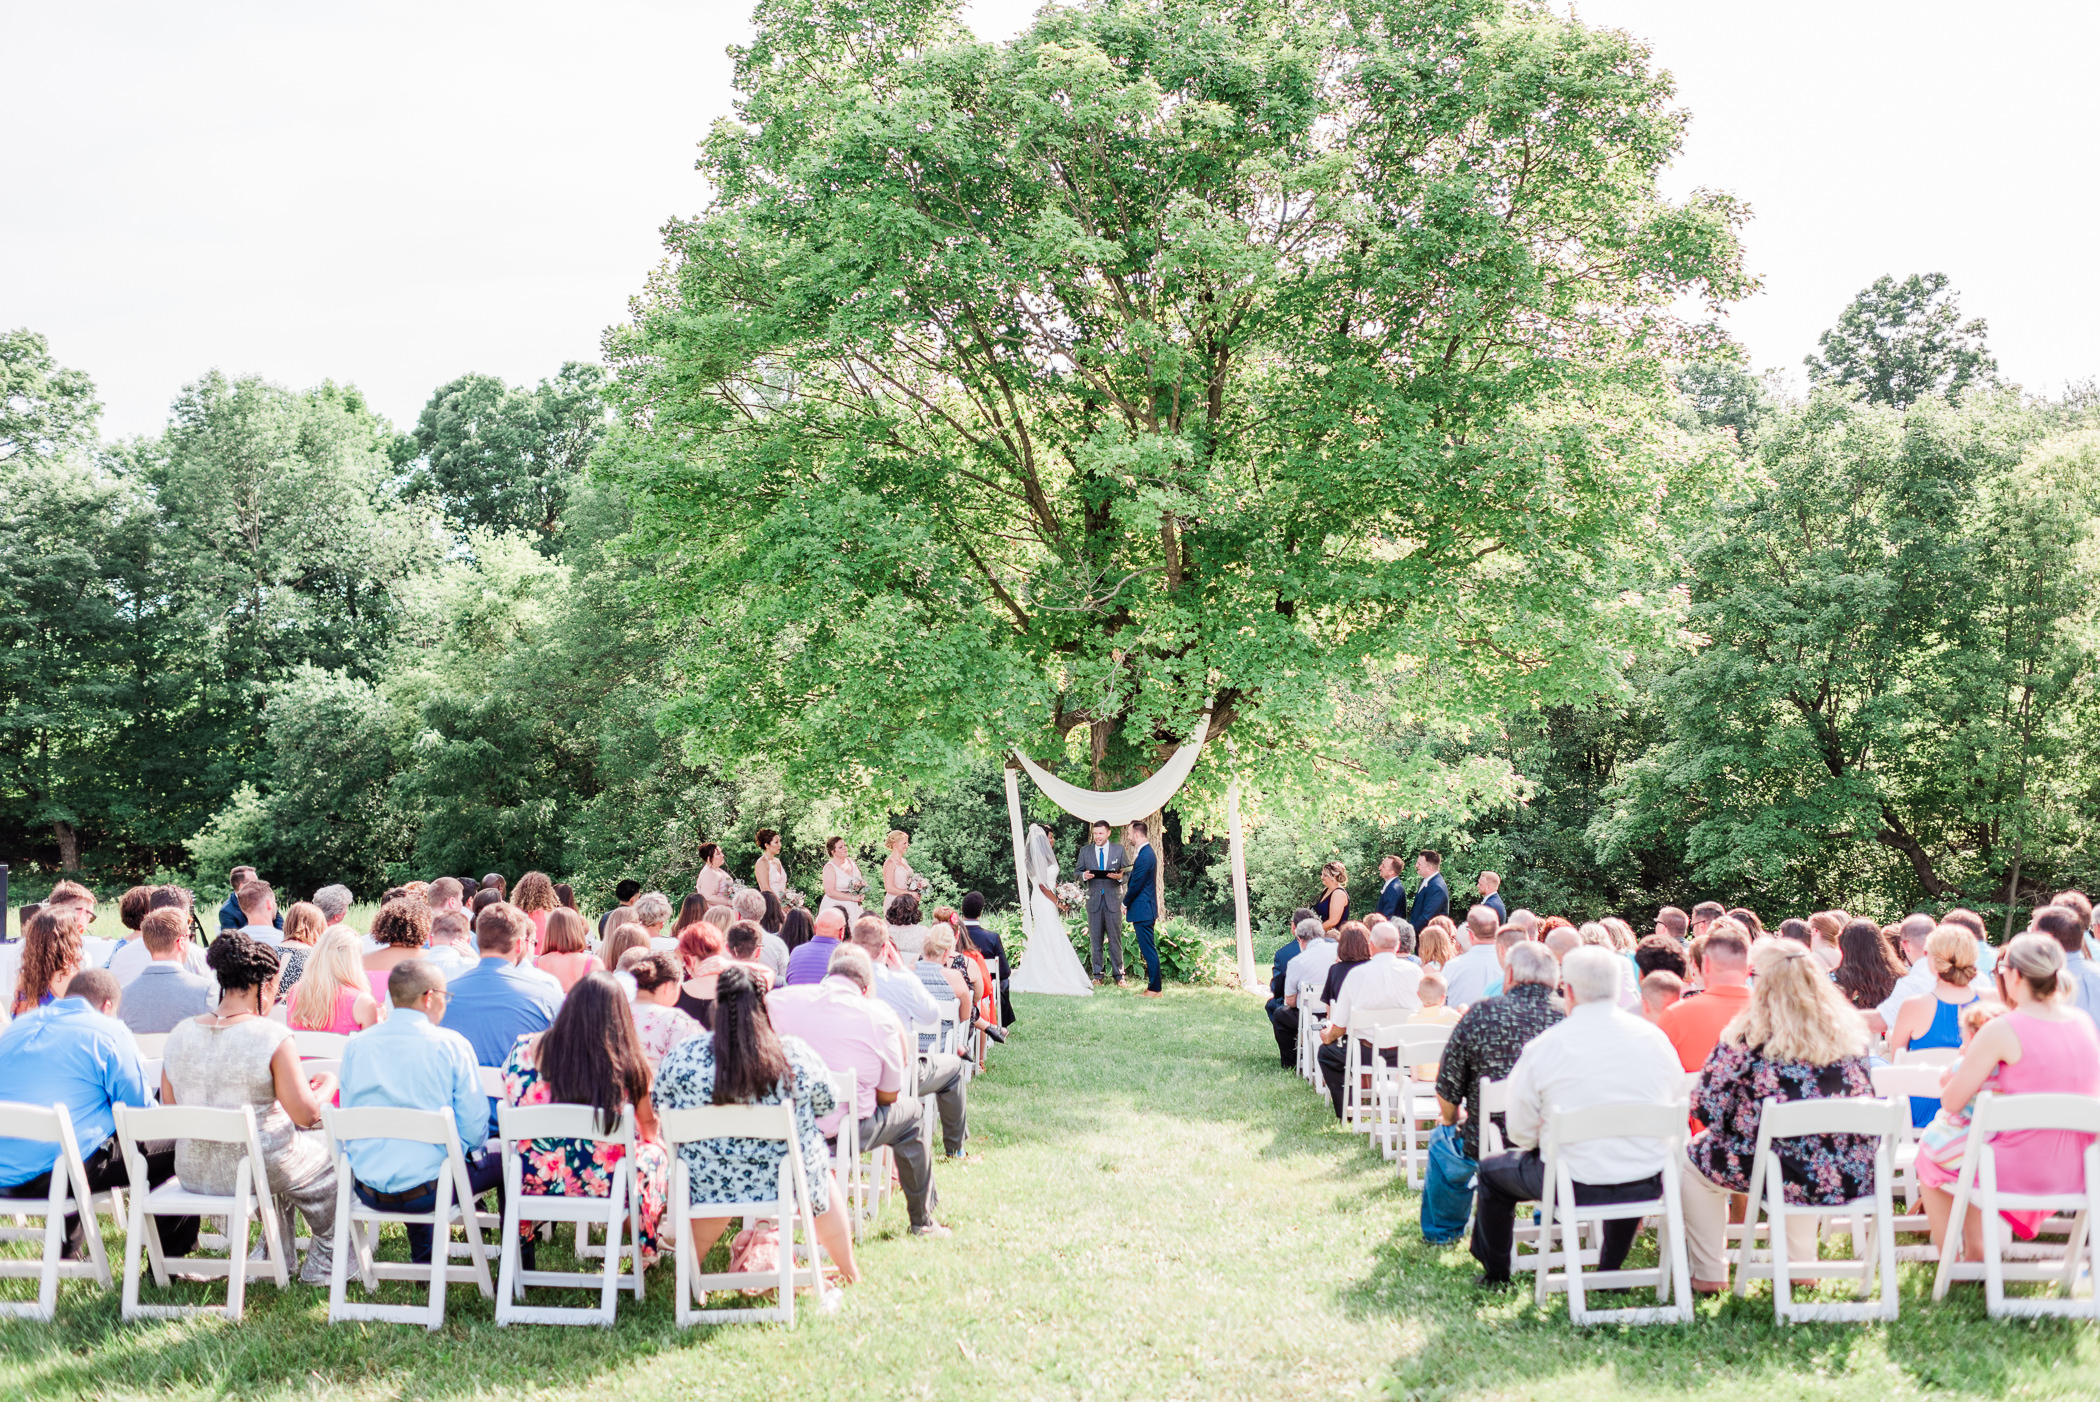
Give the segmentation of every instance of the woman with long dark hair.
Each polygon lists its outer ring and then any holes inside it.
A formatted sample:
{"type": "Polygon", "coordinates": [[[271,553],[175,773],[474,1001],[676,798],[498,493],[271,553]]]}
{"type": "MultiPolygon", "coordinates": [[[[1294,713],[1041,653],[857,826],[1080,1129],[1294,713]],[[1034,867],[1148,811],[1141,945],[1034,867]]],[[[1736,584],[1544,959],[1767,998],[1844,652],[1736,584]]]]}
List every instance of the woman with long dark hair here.
{"type": "Polygon", "coordinates": [[[60,990],[87,964],[83,934],[85,922],[80,912],[71,907],[44,905],[23,921],[16,987],[11,992],[9,1017],[18,1017],[58,998],[60,990]]]}
{"type": "MultiPolygon", "coordinates": [[[[713,1033],[681,1042],[663,1057],[653,1094],[661,1110],[740,1104],[778,1104],[791,1101],[806,1182],[816,1219],[817,1237],[847,1283],[859,1280],[846,1201],[833,1179],[819,1118],[839,1108],[825,1064],[804,1041],[778,1035],[770,1021],[763,978],[744,965],[730,964],[717,977],[713,1033]]],[[[715,1139],[680,1146],[696,1201],[756,1201],[773,1199],[786,1146],[778,1141],[715,1139]]],[[[692,1234],[697,1255],[703,1259],[732,1219],[695,1219],[692,1234]]]]}
{"type": "Polygon", "coordinates": [[[1833,976],[1833,981],[1852,1006],[1863,1011],[1872,1011],[1890,996],[1896,983],[1907,971],[1883,937],[1880,927],[1873,920],[1853,919],[1845,923],[1838,939],[1841,961],[1833,976]]]}
{"type": "Polygon", "coordinates": [[[787,910],[781,929],[777,932],[790,952],[814,938],[815,934],[814,922],[807,908],[798,907],[787,910]]]}
{"type": "MultiPolygon", "coordinates": [[[[610,974],[593,972],[571,987],[552,1025],[543,1032],[518,1038],[504,1068],[504,1099],[510,1105],[579,1104],[595,1108],[601,1130],[615,1129],[624,1108],[634,1108],[637,1134],[632,1179],[639,1210],[643,1266],[656,1258],[666,1200],[668,1154],[657,1138],[657,1120],[649,1095],[653,1077],[622,988],[610,974]]],[[[618,1161],[618,1152],[584,1139],[546,1139],[522,1143],[523,1189],[528,1194],[605,1197],[618,1161]]]]}

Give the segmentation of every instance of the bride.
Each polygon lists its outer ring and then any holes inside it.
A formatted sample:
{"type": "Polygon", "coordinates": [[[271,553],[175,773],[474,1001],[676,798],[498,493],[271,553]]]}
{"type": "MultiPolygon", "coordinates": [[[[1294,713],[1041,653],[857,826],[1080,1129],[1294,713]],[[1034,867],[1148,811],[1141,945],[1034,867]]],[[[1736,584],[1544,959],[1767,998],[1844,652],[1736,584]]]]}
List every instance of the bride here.
{"type": "Polygon", "coordinates": [[[1092,983],[1071,944],[1064,925],[1063,912],[1055,896],[1059,873],[1049,835],[1039,823],[1031,826],[1027,847],[1031,893],[1030,923],[1032,932],[1009,984],[1009,991],[1091,997],[1092,983]]]}

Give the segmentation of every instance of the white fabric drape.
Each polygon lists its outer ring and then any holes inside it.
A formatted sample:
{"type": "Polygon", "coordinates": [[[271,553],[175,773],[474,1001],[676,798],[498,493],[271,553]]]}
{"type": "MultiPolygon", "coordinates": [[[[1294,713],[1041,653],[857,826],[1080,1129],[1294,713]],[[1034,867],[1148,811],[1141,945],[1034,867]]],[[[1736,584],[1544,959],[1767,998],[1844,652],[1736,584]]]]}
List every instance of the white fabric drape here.
{"type": "Polygon", "coordinates": [[[1114,792],[1091,791],[1059,779],[1016,750],[1014,755],[1039,788],[1066,812],[1087,821],[1105,821],[1113,826],[1148,817],[1165,806],[1186,780],[1200,757],[1212,714],[1207,708],[1186,740],[1157,772],[1134,787],[1114,792]]]}

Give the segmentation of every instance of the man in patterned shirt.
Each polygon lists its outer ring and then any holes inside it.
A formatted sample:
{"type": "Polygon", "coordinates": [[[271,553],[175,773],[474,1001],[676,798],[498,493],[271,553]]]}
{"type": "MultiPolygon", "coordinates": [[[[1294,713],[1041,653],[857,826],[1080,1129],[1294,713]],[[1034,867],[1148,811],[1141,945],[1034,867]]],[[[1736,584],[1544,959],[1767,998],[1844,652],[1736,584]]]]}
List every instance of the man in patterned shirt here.
{"type": "MultiPolygon", "coordinates": [[[[1559,981],[1558,962],[1542,943],[1527,940],[1510,945],[1504,957],[1504,994],[1474,1002],[1454,1026],[1439,1068],[1436,1092],[1444,1127],[1437,1131],[1462,1158],[1461,1172],[1469,1179],[1479,1160],[1480,1084],[1483,1079],[1507,1080],[1525,1046],[1538,1034],[1561,1021],[1565,1013],[1551,1001],[1559,981]],[[1459,1117],[1461,1104],[1466,1112],[1462,1123],[1459,1117]]],[[[1455,1203],[1434,1201],[1426,1189],[1423,1200],[1424,1235],[1433,1241],[1453,1241],[1464,1222],[1464,1208],[1455,1203]]]]}

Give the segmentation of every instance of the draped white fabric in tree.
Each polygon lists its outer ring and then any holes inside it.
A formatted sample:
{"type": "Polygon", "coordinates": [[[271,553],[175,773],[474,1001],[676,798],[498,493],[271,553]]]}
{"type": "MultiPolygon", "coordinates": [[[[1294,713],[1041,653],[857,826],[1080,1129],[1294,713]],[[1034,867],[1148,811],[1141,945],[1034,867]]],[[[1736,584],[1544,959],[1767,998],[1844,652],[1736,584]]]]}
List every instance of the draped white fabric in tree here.
{"type": "Polygon", "coordinates": [[[1086,821],[1105,821],[1113,826],[1148,817],[1165,806],[1186,780],[1199,758],[1212,716],[1207,708],[1186,740],[1160,770],[1134,787],[1112,792],[1091,791],[1057,778],[1016,750],[1015,757],[1039,788],[1065,811],[1086,821]]]}

